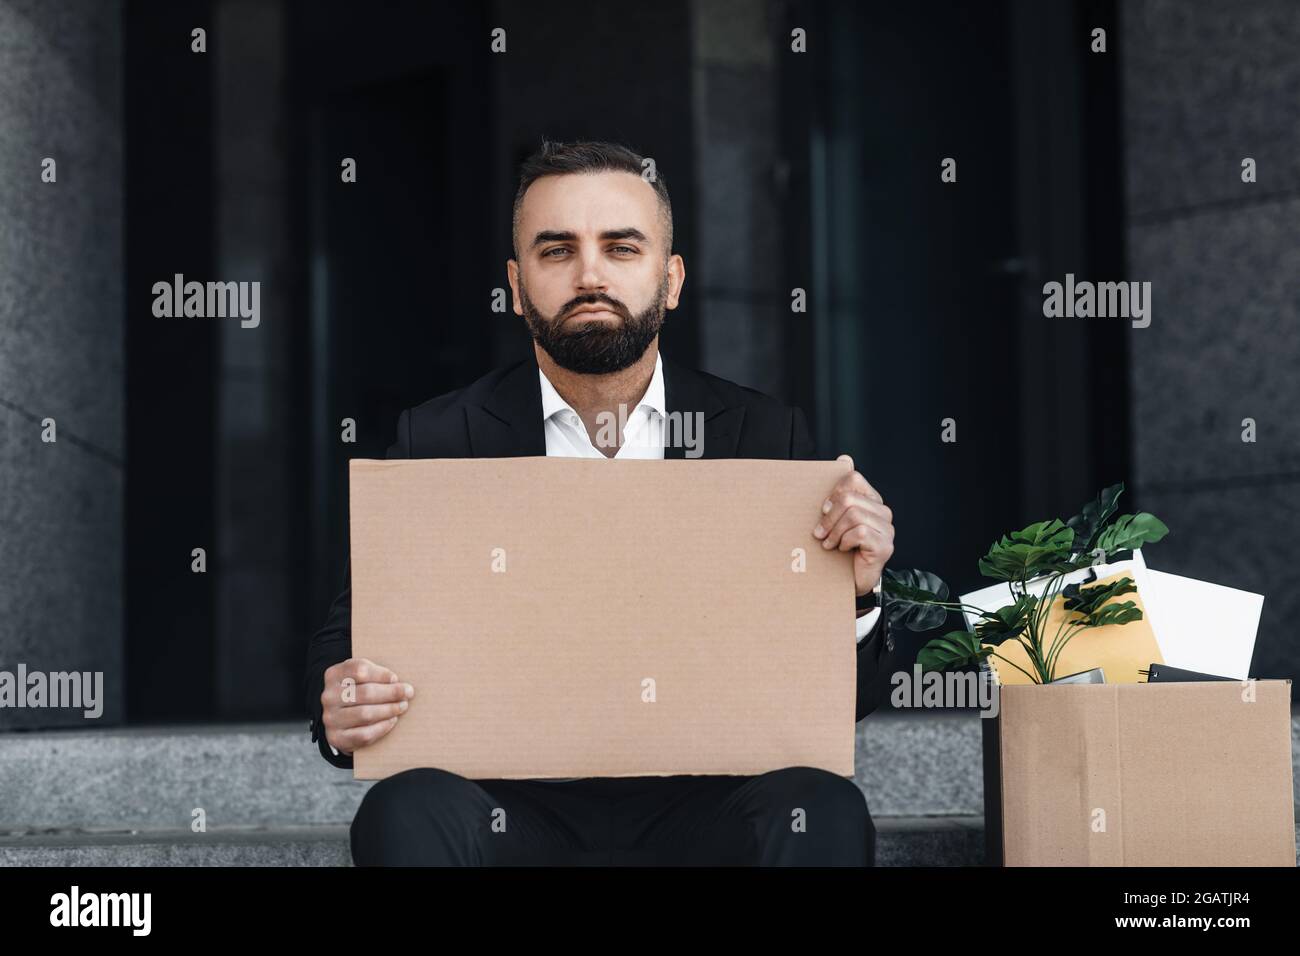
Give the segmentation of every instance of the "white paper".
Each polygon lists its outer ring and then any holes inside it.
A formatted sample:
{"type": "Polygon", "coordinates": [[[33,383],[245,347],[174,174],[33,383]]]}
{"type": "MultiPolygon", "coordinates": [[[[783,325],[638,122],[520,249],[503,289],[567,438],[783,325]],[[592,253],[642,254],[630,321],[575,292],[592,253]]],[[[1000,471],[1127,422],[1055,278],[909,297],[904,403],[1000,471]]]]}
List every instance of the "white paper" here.
{"type": "Polygon", "coordinates": [[[1263,595],[1149,569],[1146,586],[1138,585],[1154,632],[1166,663],[1171,666],[1240,680],[1248,677],[1264,599],[1263,595]]]}

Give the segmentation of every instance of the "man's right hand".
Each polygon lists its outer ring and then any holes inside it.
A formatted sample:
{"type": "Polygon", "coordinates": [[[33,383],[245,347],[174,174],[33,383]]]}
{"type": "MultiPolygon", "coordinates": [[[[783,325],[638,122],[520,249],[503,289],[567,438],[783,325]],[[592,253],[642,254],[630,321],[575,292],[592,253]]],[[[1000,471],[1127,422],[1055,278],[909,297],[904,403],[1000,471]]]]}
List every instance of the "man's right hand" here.
{"type": "Polygon", "coordinates": [[[324,674],[324,687],[321,695],[322,717],[327,742],[339,753],[350,755],[355,749],[370,745],[390,732],[414,695],[414,686],[400,682],[394,672],[367,659],[352,658],[327,668],[324,674]]]}

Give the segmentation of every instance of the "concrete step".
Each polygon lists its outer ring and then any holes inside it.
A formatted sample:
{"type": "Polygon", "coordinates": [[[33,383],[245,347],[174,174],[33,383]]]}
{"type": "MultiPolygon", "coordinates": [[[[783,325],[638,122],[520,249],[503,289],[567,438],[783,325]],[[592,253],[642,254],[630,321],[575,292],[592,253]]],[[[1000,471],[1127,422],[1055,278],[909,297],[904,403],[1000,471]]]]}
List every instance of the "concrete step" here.
{"type": "Polygon", "coordinates": [[[914,712],[905,714],[876,712],[856,725],[855,776],[874,817],[927,817],[980,816],[984,813],[981,726],[977,713],[914,712]]]}
{"type": "MultiPolygon", "coordinates": [[[[320,826],[291,828],[223,828],[198,835],[188,830],[81,830],[37,831],[0,837],[0,866],[350,866],[351,860],[347,826],[320,826]]],[[[981,865],[983,857],[982,818],[957,817],[949,818],[877,818],[877,863],[881,866],[954,866],[981,865]]]]}
{"type": "MultiPolygon", "coordinates": [[[[316,826],[293,828],[225,828],[204,834],[173,830],[37,832],[0,837],[0,866],[55,866],[60,867],[127,866],[350,866],[351,860],[347,826],[316,826]]],[[[876,817],[878,867],[927,867],[978,866],[984,864],[983,817],[876,817]]],[[[1296,840],[1300,844],[1300,823],[1296,840]]]]}
{"type": "MultiPolygon", "coordinates": [[[[311,742],[303,723],[0,733],[0,831],[61,828],[174,829],[188,831],[196,808],[204,809],[209,830],[226,827],[289,827],[348,824],[371,782],[352,780],[351,772],[327,765],[311,742]]],[[[857,778],[874,817],[979,816],[983,811],[979,724],[975,714],[929,715],[874,715],[858,725],[857,778]]]]}
{"type": "MultiPolygon", "coordinates": [[[[0,733],[0,865],[347,865],[350,861],[346,829],[370,784],[324,762],[311,742],[304,723],[0,733]],[[191,833],[191,819],[196,809],[203,809],[208,833],[191,833]]],[[[878,713],[857,725],[857,778],[877,826],[879,865],[977,865],[983,861],[980,719],[975,713],[878,713]]],[[[1300,718],[1293,720],[1293,748],[1300,752],[1300,718]]]]}
{"type": "MultiPolygon", "coordinates": [[[[349,865],[347,828],[370,782],[353,780],[350,773],[323,762],[302,723],[0,733],[0,865],[349,865]],[[189,825],[197,808],[204,810],[208,832],[193,834],[189,825]]],[[[889,717],[866,720],[858,728],[858,777],[877,825],[880,865],[973,865],[982,861],[982,793],[979,769],[979,729],[975,715],[889,717]]]]}
{"type": "Polygon", "coordinates": [[[322,759],[303,722],[290,724],[230,725],[9,733],[0,737],[0,831],[38,829],[190,830],[194,809],[203,809],[209,831],[230,827],[278,828],[348,824],[371,782],[353,781],[351,772],[332,767],[322,759]]]}
{"type": "Polygon", "coordinates": [[[40,831],[0,836],[0,866],[110,867],[141,866],[350,866],[351,860],[347,826],[320,826],[291,828],[221,828],[204,833],[181,830],[70,830],[40,831]]]}

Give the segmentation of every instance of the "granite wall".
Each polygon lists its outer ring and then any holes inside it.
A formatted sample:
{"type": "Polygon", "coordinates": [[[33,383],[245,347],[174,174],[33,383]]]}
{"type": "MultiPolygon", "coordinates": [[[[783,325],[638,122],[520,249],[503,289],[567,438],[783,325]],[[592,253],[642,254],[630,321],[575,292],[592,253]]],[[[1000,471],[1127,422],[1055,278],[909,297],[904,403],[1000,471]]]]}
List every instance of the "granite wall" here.
{"type": "MultiPolygon", "coordinates": [[[[122,716],[124,371],[123,345],[121,7],[117,2],[0,0],[0,227],[0,671],[98,671],[104,674],[101,725],[119,722],[122,716]],[[54,159],[54,182],[42,181],[44,159],[54,159]],[[54,442],[43,441],[45,419],[54,419],[54,442]]],[[[81,709],[9,709],[0,709],[0,728],[89,724],[81,709]]]]}
{"type": "Polygon", "coordinates": [[[1130,331],[1132,414],[1136,491],[1141,507],[1160,516],[1172,529],[1168,538],[1147,550],[1151,566],[1266,594],[1252,672],[1258,678],[1300,675],[1300,647],[1288,625],[1300,610],[1300,567],[1300,422],[1295,391],[1300,358],[1300,6],[1289,0],[1253,0],[1228,4],[1197,0],[1128,0],[1120,5],[1129,279],[1152,282],[1151,326],[1130,331]],[[1256,182],[1242,182],[1242,161],[1255,160],[1256,182]],[[1244,419],[1253,419],[1256,441],[1243,442],[1244,419]]]}

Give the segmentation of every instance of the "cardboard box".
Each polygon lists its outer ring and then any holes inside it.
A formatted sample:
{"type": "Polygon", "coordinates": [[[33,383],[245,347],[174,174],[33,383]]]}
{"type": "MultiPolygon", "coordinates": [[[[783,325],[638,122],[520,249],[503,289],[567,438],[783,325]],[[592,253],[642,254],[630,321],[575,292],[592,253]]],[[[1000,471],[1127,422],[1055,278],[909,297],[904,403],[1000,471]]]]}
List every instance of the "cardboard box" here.
{"type": "Polygon", "coordinates": [[[354,776],[371,780],[413,767],[439,767],[472,779],[703,774],[755,774],[787,766],[815,766],[849,777],[853,774],[856,674],[852,557],[824,550],[811,534],[823,499],[849,469],[840,462],[732,460],[596,460],[538,457],[501,459],[351,461],[352,654],[385,665],[416,687],[416,697],[391,734],[354,754],[354,776]]]}
{"type": "Polygon", "coordinates": [[[1084,685],[1014,685],[1001,687],[998,717],[983,719],[986,834],[989,863],[1018,866],[1294,866],[1296,859],[1289,680],[1225,682],[1084,685]]]}

